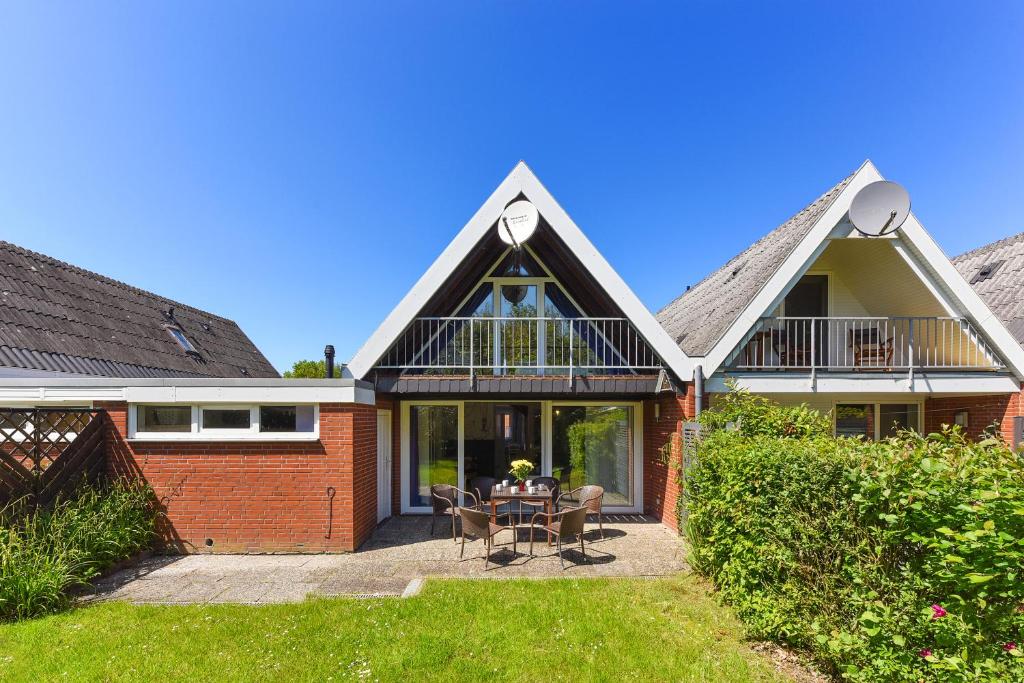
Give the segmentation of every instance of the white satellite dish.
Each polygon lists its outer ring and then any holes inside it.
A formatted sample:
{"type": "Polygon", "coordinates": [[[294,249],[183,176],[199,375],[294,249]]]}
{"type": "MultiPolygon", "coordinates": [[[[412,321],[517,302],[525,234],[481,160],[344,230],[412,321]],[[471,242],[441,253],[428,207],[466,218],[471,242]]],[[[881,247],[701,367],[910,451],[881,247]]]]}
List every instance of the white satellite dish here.
{"type": "Polygon", "coordinates": [[[875,237],[890,234],[898,230],[909,216],[910,208],[910,198],[905,188],[897,183],[889,181],[876,181],[865,186],[853,198],[849,211],[850,221],[859,232],[867,236],[875,237]]]}
{"type": "Polygon", "coordinates": [[[529,239],[536,229],[539,219],[539,214],[535,206],[527,200],[520,200],[512,203],[506,207],[498,221],[498,234],[501,240],[510,245],[517,247],[529,239]]]}

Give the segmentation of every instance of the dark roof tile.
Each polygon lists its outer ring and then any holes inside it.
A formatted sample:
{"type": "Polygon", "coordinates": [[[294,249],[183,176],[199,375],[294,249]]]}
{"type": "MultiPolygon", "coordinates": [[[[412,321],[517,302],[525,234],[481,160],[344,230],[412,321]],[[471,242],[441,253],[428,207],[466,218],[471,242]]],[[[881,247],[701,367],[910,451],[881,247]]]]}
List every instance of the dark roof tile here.
{"type": "Polygon", "coordinates": [[[275,377],[280,376],[235,322],[0,240],[0,366],[19,367],[94,375],[129,377],[202,376],[217,377],[275,377]],[[173,306],[174,320],[198,350],[198,358],[184,352],[164,326],[171,322],[164,313],[173,306]]]}
{"type": "Polygon", "coordinates": [[[1008,329],[1018,342],[1024,344],[1024,232],[965,253],[953,259],[953,264],[1008,329]],[[994,269],[990,277],[983,279],[977,277],[983,266],[1002,261],[1000,265],[994,269]]]}

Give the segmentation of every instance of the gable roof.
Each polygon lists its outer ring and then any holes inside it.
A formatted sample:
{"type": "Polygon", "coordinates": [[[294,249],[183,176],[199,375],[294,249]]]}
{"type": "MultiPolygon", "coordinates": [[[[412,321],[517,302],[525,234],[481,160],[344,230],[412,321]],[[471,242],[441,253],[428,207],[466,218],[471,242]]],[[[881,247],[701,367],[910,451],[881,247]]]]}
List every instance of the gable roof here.
{"type": "Polygon", "coordinates": [[[693,364],[679,346],[675,344],[655,318],[546,189],[524,162],[520,161],[362,346],[347,366],[345,371],[358,379],[362,379],[438,291],[448,277],[482,240],[490,234],[505,207],[521,195],[533,203],[546,223],[606,294],[632,323],[669,369],[681,380],[689,380],[692,376],[693,364]]]}
{"type": "Polygon", "coordinates": [[[5,376],[60,373],[118,377],[279,377],[275,369],[235,322],[0,240],[0,368],[5,376]],[[188,355],[166,329],[167,324],[179,326],[198,353],[188,355]]]}
{"type": "MultiPolygon", "coordinates": [[[[885,179],[868,159],[858,170],[773,232],[766,244],[764,238],[731,262],[736,265],[717,270],[697,292],[705,305],[718,307],[713,296],[729,300],[708,318],[715,331],[696,339],[693,347],[702,351],[689,354],[709,377],[723,364],[730,353],[741,344],[758,319],[777,304],[783,294],[807,269],[828,245],[830,236],[849,237],[854,231],[846,216],[852,200],[867,184],[885,179]],[[739,278],[746,266],[732,276],[744,255],[749,255],[756,274],[735,287],[729,287],[729,276],[739,278]]],[[[1018,379],[1024,378],[1024,350],[959,273],[939,246],[911,212],[900,230],[890,239],[895,248],[949,314],[964,314],[986,338],[1018,379]]],[[[700,326],[686,317],[700,321],[699,299],[687,302],[696,287],[659,312],[659,317],[685,345],[687,338],[700,326]]]]}
{"type": "Polygon", "coordinates": [[[967,252],[953,259],[956,268],[999,318],[1018,342],[1024,345],[1024,232],[967,252]],[[988,277],[979,277],[982,266],[997,264],[988,277]]]}
{"type": "Polygon", "coordinates": [[[763,237],[660,310],[655,317],[688,356],[706,356],[738,317],[745,307],[794,250],[853,177],[852,173],[792,217],[763,237]]]}

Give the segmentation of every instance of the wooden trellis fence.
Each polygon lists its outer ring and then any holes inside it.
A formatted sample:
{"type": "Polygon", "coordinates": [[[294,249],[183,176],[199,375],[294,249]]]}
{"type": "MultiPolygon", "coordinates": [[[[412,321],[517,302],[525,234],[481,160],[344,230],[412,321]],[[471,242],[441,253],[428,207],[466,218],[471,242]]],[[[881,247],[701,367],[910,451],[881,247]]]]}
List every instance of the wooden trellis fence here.
{"type": "Polygon", "coordinates": [[[101,410],[81,409],[43,408],[39,409],[0,409],[0,506],[19,499],[33,506],[49,504],[62,493],[67,493],[84,479],[95,481],[103,472],[106,462],[104,431],[105,412],[101,410]]]}

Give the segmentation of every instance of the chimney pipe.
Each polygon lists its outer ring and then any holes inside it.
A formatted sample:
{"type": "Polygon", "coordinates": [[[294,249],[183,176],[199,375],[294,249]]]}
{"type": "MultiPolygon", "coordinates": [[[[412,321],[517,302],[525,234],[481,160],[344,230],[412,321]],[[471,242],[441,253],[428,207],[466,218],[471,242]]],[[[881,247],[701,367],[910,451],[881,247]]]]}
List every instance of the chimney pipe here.
{"type": "Polygon", "coordinates": [[[327,345],[324,350],[326,370],[325,374],[327,378],[333,378],[334,372],[334,366],[335,350],[333,345],[327,345]]]}

